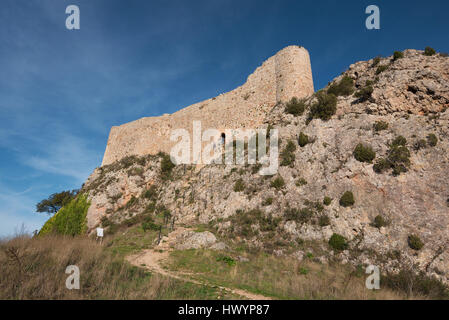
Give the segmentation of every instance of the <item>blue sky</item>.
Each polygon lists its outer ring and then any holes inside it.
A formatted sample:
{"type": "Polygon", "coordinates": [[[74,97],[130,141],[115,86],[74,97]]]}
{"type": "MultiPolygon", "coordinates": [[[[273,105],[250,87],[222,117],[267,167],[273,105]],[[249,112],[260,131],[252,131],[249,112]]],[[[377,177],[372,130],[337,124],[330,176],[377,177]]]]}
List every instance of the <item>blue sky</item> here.
{"type": "Polygon", "coordinates": [[[79,188],[95,167],[99,166],[105,149],[110,127],[143,117],[171,113],[191,104],[230,90],[244,83],[248,75],[265,60],[287,45],[296,44],[306,47],[310,52],[316,90],[321,88],[347,68],[351,63],[409,48],[421,49],[429,45],[442,52],[449,52],[448,1],[355,0],[351,1],[264,1],[260,0],[220,1],[80,0],[1,0],[0,8],[0,236],[11,235],[23,222],[30,231],[39,228],[49,216],[34,212],[35,204],[52,193],[67,189],[79,188]],[[381,12],[381,30],[370,31],[365,28],[365,8],[371,4],[379,5],[381,12]],[[65,28],[65,8],[71,4],[79,5],[81,13],[81,30],[70,31],[65,28]]]}

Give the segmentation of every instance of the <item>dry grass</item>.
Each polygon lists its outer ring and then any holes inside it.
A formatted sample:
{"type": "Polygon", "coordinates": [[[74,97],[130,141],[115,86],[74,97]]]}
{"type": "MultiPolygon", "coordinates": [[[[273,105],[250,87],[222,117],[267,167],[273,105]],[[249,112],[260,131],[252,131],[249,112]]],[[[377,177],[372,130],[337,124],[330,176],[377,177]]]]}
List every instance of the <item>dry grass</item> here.
{"type": "Polygon", "coordinates": [[[220,293],[214,289],[172,279],[147,272],[140,268],[129,266],[120,255],[115,256],[94,241],[84,237],[75,238],[69,237],[52,236],[33,238],[26,236],[19,236],[13,239],[0,242],[0,299],[215,299],[220,293]],[[68,290],[64,284],[69,275],[65,274],[65,270],[68,265],[77,265],[80,270],[80,290],[68,290]]]}
{"type": "Polygon", "coordinates": [[[196,273],[198,277],[215,283],[243,289],[268,296],[281,299],[345,299],[358,300],[377,299],[381,300],[402,299],[415,299],[420,297],[414,296],[408,297],[402,293],[386,288],[376,291],[368,290],[365,286],[366,275],[356,272],[348,266],[333,264],[321,264],[306,258],[303,262],[287,257],[278,257],[261,253],[248,255],[249,262],[237,262],[232,266],[217,260],[220,254],[212,251],[192,251],[178,251],[173,253],[170,268],[196,273]]]}

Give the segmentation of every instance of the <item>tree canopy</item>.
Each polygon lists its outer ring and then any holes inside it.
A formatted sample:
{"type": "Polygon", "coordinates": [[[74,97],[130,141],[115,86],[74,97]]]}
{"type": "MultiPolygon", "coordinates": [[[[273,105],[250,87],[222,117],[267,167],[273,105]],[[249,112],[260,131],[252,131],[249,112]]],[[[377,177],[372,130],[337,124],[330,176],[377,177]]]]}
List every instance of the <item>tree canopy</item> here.
{"type": "Polygon", "coordinates": [[[50,195],[48,198],[41,201],[36,205],[36,212],[43,212],[51,214],[58,212],[61,208],[67,204],[73,199],[74,199],[78,192],[78,190],[67,190],[69,191],[64,191],[50,195]]]}

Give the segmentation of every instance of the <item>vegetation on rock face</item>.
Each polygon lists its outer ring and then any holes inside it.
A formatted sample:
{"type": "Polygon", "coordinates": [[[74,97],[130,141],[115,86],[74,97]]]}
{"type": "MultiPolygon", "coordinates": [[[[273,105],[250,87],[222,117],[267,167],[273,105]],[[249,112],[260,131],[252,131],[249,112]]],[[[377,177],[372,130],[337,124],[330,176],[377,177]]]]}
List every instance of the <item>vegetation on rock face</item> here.
{"type": "Polygon", "coordinates": [[[435,147],[437,145],[438,141],[438,139],[435,134],[432,133],[427,136],[427,138],[428,144],[433,147],[435,147]]]}
{"type": "Polygon", "coordinates": [[[367,85],[359,90],[355,93],[355,97],[360,98],[358,99],[362,102],[367,101],[372,98],[372,94],[374,90],[372,86],[373,85],[367,85]]]}
{"type": "Polygon", "coordinates": [[[328,94],[332,94],[338,97],[339,96],[348,96],[354,93],[354,81],[349,76],[345,75],[340,81],[340,82],[333,84],[328,88],[327,92],[328,94]]]}
{"type": "Polygon", "coordinates": [[[436,54],[436,52],[433,48],[429,47],[426,47],[424,53],[424,55],[428,56],[432,56],[436,54]]]}
{"type": "Polygon", "coordinates": [[[176,165],[172,162],[170,157],[169,155],[164,153],[160,153],[161,159],[161,177],[164,179],[168,179],[170,176],[172,172],[173,168],[175,168],[176,165]]]}
{"type": "Polygon", "coordinates": [[[380,229],[382,227],[386,227],[388,225],[388,221],[385,220],[381,215],[377,215],[374,220],[372,225],[377,228],[380,229]]]}
{"type": "Polygon", "coordinates": [[[388,129],[389,125],[387,122],[383,121],[378,121],[373,124],[373,129],[377,132],[381,131],[386,130],[388,129]]]}
{"type": "Polygon", "coordinates": [[[404,56],[403,52],[399,51],[395,51],[393,55],[393,61],[395,61],[399,59],[404,58],[404,56]]]}
{"type": "Polygon", "coordinates": [[[327,196],[325,198],[324,196],[323,203],[324,205],[329,206],[332,202],[332,198],[331,198],[327,196]]]}
{"type": "Polygon", "coordinates": [[[373,163],[371,162],[376,158],[376,154],[370,146],[366,146],[361,143],[359,143],[356,147],[353,153],[355,159],[361,162],[373,163]]]}
{"type": "Polygon", "coordinates": [[[353,205],[354,205],[355,202],[353,193],[350,191],[346,191],[341,197],[339,202],[341,206],[345,207],[349,207],[353,205]]]}
{"type": "Polygon", "coordinates": [[[239,179],[235,182],[234,189],[232,189],[236,192],[241,192],[245,190],[245,185],[243,181],[243,179],[239,178],[241,179],[239,179]]]}
{"type": "Polygon", "coordinates": [[[295,156],[294,152],[296,151],[296,144],[291,140],[289,140],[287,144],[281,153],[281,166],[289,166],[293,165],[295,160],[295,156]]]}
{"type": "Polygon", "coordinates": [[[79,195],[63,207],[52,217],[46,222],[40,231],[39,235],[55,234],[72,236],[81,235],[87,232],[86,217],[90,203],[87,199],[87,195],[79,195]]]}
{"type": "Polygon", "coordinates": [[[324,92],[317,92],[316,94],[317,102],[311,106],[309,115],[308,119],[310,120],[319,118],[324,121],[330,120],[332,116],[336,113],[337,97],[333,94],[328,94],[324,92]]]}
{"type": "Polygon", "coordinates": [[[309,136],[305,134],[302,132],[300,132],[298,139],[298,145],[299,143],[300,147],[305,147],[308,143],[309,145],[309,136]]]}
{"type": "Polygon", "coordinates": [[[328,215],[322,215],[319,217],[318,224],[322,227],[329,226],[331,222],[330,223],[330,219],[328,215]]]}
{"type": "Polygon", "coordinates": [[[334,233],[329,240],[329,244],[331,248],[337,251],[343,251],[347,249],[348,248],[348,244],[345,238],[341,235],[334,233]]]}
{"type": "Polygon", "coordinates": [[[422,139],[419,140],[414,143],[414,149],[417,151],[423,149],[427,147],[427,143],[426,140],[422,139]]]}
{"type": "Polygon", "coordinates": [[[393,169],[393,175],[396,176],[408,171],[408,167],[410,164],[410,152],[407,147],[407,141],[403,136],[399,136],[393,140],[387,153],[387,159],[379,158],[373,167],[373,170],[378,173],[382,173],[386,170],[393,169]]]}
{"type": "Polygon", "coordinates": [[[142,228],[144,232],[151,230],[155,231],[160,229],[160,225],[157,225],[154,221],[154,220],[151,216],[147,216],[142,223],[142,228]]]}
{"type": "Polygon", "coordinates": [[[302,116],[306,108],[306,105],[304,100],[293,97],[286,105],[285,110],[286,112],[295,116],[302,116]]]}
{"type": "Polygon", "coordinates": [[[389,65],[382,65],[378,67],[376,71],[376,75],[378,75],[383,72],[387,70],[389,67],[389,65]]]}
{"type": "Polygon", "coordinates": [[[308,184],[307,180],[306,180],[303,178],[299,178],[295,183],[296,186],[300,187],[308,184]]]}
{"type": "Polygon", "coordinates": [[[285,182],[282,176],[278,176],[270,183],[271,187],[276,189],[279,190],[285,187],[285,182]]]}
{"type": "Polygon", "coordinates": [[[424,245],[424,244],[421,240],[417,235],[409,235],[408,238],[408,244],[410,248],[416,251],[418,251],[422,249],[424,245]]]}
{"type": "Polygon", "coordinates": [[[285,219],[289,221],[294,221],[300,224],[308,223],[313,216],[314,212],[309,208],[303,208],[299,210],[300,209],[294,208],[289,208],[285,211],[284,215],[285,219]]]}
{"type": "Polygon", "coordinates": [[[381,61],[381,57],[377,56],[379,57],[375,57],[373,60],[372,67],[376,67],[380,62],[381,61]]]}

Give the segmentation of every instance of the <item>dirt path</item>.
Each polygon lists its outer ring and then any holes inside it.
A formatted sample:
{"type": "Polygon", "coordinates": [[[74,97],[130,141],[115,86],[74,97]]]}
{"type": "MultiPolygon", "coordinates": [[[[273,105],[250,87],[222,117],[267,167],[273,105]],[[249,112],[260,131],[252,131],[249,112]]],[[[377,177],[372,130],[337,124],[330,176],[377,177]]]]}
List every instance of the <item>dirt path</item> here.
{"type": "Polygon", "coordinates": [[[237,295],[244,297],[250,300],[271,300],[271,298],[261,295],[248,292],[244,290],[239,289],[235,289],[219,286],[213,285],[206,282],[202,282],[191,278],[187,273],[176,272],[167,270],[162,267],[162,264],[168,260],[170,254],[170,250],[145,250],[138,254],[132,255],[127,257],[127,260],[132,264],[139,267],[144,267],[152,271],[168,277],[200,285],[203,285],[211,287],[220,289],[231,293],[237,295]]]}

